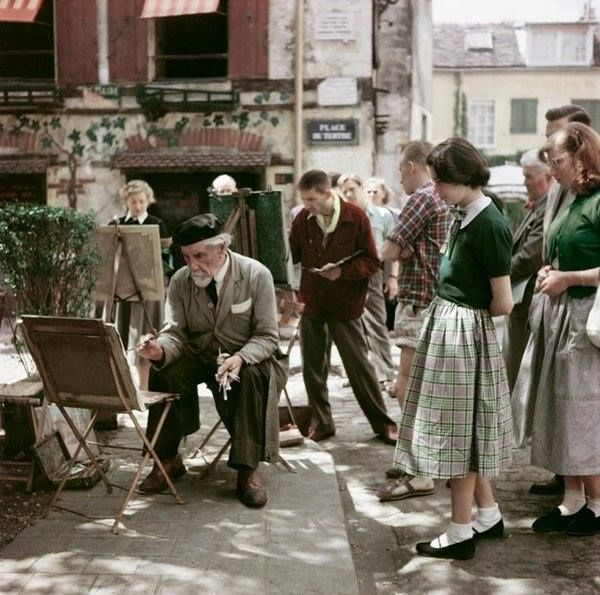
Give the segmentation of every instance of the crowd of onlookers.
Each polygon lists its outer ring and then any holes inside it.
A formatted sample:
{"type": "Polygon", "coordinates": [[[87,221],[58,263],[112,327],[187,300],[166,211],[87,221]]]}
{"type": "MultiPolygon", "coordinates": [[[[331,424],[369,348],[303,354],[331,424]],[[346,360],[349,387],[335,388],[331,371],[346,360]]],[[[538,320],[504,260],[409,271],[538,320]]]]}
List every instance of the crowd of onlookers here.
{"type": "MultiPolygon", "coordinates": [[[[318,442],[333,437],[336,430],[327,388],[332,343],[338,350],[352,390],[375,435],[395,447],[393,462],[376,494],[384,502],[434,493],[434,479],[447,479],[451,492],[451,520],[444,534],[416,546],[418,554],[464,560],[474,555],[477,540],[504,537],[504,522],[490,483],[510,462],[513,445],[531,444],[532,463],[557,474],[551,482],[530,487],[537,494],[562,494],[562,503],[534,522],[532,530],[580,536],[600,532],[600,382],[600,352],[586,336],[586,320],[593,306],[600,273],[600,137],[590,126],[590,116],[579,106],[565,106],[547,111],[546,141],[520,159],[527,192],[524,218],[513,234],[503,214],[501,201],[486,189],[490,175],[486,161],[469,141],[452,137],[435,146],[423,141],[411,141],[403,148],[398,171],[407,199],[395,203],[385,180],[313,170],[305,172],[296,185],[302,203],[292,209],[289,242],[292,261],[297,265],[297,299],[305,305],[300,326],[303,379],[313,414],[309,437],[318,442]],[[397,397],[402,412],[398,424],[387,414],[384,393],[397,397]],[[503,346],[498,343],[494,317],[508,316],[503,346]],[[392,360],[389,330],[401,353],[399,363],[392,360]]],[[[199,428],[195,385],[205,381],[213,392],[219,413],[233,438],[229,465],[238,471],[238,495],[247,506],[263,506],[268,498],[257,472],[259,462],[277,457],[276,401],[285,377],[280,365],[273,281],[264,265],[229,251],[231,237],[213,215],[200,215],[180,224],[171,234],[185,265],[171,277],[162,332],[136,338],[138,363],[148,362],[150,389],[181,393],[181,404],[170,413],[155,449],[172,479],[186,473],[178,449],[181,438],[199,428]]],[[[146,212],[154,197],[147,184],[133,180],[121,192],[128,209],[120,225],[159,223],[146,212]]],[[[156,466],[142,484],[143,491],[160,492],[166,485],[156,466]]],[[[214,183],[215,194],[236,192],[234,179],[222,175],[214,183]]],[[[151,410],[148,431],[151,436],[158,414],[151,410]]]]}

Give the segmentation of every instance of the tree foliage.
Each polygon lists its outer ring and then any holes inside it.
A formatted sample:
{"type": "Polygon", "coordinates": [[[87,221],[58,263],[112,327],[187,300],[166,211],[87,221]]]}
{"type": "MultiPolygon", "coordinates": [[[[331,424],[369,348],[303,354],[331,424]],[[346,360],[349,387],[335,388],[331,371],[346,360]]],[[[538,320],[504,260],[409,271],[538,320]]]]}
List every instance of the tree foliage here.
{"type": "Polygon", "coordinates": [[[9,204],[0,209],[0,269],[4,274],[6,283],[14,293],[18,314],[27,314],[84,317],[88,315],[92,290],[96,281],[97,265],[100,257],[97,250],[90,248],[88,241],[96,225],[93,215],[80,213],[74,209],[33,205],[9,204]]]}

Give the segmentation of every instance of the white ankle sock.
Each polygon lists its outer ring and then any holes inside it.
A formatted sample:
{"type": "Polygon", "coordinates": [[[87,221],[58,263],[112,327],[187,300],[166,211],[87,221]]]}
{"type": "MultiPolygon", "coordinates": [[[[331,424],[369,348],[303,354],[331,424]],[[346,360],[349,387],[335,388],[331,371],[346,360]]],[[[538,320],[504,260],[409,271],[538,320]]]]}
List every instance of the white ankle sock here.
{"type": "Polygon", "coordinates": [[[596,517],[600,517],[600,498],[592,499],[593,498],[588,498],[587,503],[587,507],[595,513],[596,517]]]}
{"type": "Polygon", "coordinates": [[[563,500],[559,507],[562,515],[565,516],[571,515],[577,513],[586,503],[584,492],[582,485],[581,489],[571,490],[565,490],[563,500]]]}
{"type": "Polygon", "coordinates": [[[441,548],[473,538],[472,523],[464,524],[458,524],[451,521],[446,532],[432,540],[430,544],[433,548],[441,548]]]}
{"type": "Polygon", "coordinates": [[[473,529],[480,533],[481,533],[489,529],[498,523],[502,518],[497,502],[492,507],[486,508],[478,508],[476,518],[473,524],[473,529]]]}

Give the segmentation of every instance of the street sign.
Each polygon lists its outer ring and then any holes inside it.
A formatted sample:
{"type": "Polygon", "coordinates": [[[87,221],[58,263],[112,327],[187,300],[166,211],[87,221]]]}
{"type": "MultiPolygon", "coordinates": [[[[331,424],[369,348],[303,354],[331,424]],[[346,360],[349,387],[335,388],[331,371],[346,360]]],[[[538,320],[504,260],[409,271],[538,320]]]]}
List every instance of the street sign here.
{"type": "Polygon", "coordinates": [[[310,144],[316,144],[323,145],[328,144],[332,145],[349,144],[358,144],[358,121],[354,119],[320,119],[318,120],[307,120],[306,125],[307,142],[310,144]]]}

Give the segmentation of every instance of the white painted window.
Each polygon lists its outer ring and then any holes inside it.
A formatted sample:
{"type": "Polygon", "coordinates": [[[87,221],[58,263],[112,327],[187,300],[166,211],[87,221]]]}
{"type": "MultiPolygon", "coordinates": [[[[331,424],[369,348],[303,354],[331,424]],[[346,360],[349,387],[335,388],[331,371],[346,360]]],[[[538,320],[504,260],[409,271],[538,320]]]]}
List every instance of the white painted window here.
{"type": "Polygon", "coordinates": [[[468,132],[469,141],[479,148],[490,148],[495,146],[495,104],[494,100],[475,99],[469,101],[468,132]]]}
{"type": "Polygon", "coordinates": [[[552,30],[545,29],[541,30],[528,30],[527,47],[528,64],[535,66],[568,65],[590,65],[592,56],[592,40],[589,29],[552,30]]]}

